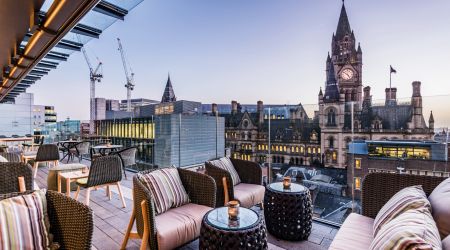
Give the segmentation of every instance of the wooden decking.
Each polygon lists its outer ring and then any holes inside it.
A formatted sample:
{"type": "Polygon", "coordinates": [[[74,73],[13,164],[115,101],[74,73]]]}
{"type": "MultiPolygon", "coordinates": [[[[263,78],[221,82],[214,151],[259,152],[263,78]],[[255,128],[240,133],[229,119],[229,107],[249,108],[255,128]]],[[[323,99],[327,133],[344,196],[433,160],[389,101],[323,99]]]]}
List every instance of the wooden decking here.
{"type": "MultiPolygon", "coordinates": [[[[93,249],[119,249],[124,237],[124,233],[128,224],[132,209],[132,178],[135,173],[127,172],[128,180],[124,179],[121,181],[127,207],[123,209],[117,190],[113,190],[112,200],[110,201],[106,195],[105,189],[99,189],[91,192],[91,197],[90,206],[94,212],[94,226],[95,224],[92,246],[93,249]]],[[[294,242],[279,240],[269,234],[269,249],[327,249],[338,230],[338,229],[321,223],[313,222],[313,229],[308,241],[294,242]]],[[[41,165],[36,178],[36,184],[41,188],[47,188],[47,180],[48,168],[41,165]]],[[[139,249],[140,244],[140,240],[133,240],[131,239],[128,244],[127,249],[139,249]]],[[[198,240],[180,248],[184,250],[198,249],[198,240]]],[[[85,194],[84,189],[80,193],[79,201],[84,202],[85,194]]],[[[82,162],[89,166],[91,162],[82,162]]],[[[74,192],[72,192],[72,197],[74,196],[74,192]]]]}

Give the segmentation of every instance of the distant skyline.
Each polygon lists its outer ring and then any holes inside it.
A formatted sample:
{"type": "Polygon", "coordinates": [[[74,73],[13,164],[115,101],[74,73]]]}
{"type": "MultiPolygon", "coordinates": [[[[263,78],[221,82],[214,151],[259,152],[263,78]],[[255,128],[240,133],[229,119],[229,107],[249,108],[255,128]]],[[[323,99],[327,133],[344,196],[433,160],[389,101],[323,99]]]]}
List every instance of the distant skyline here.
{"type": "MultiPolygon", "coordinates": [[[[99,40],[94,39],[85,46],[93,63],[98,56],[104,64],[103,68],[104,78],[97,86],[97,97],[126,99],[125,78],[116,39],[120,37],[128,59],[134,71],[136,87],[131,97],[160,100],[169,72],[177,99],[200,101],[204,103],[230,103],[232,99],[244,104],[254,104],[259,100],[272,104],[290,104],[317,105],[317,96],[320,87],[324,87],[326,55],[331,48],[331,38],[336,29],[342,1],[252,0],[244,1],[234,0],[222,1],[190,0],[154,1],[145,0],[126,16],[125,22],[119,21],[103,32],[99,40]]],[[[422,82],[422,93],[424,97],[424,117],[428,121],[429,110],[433,109],[436,126],[450,125],[450,113],[441,106],[444,100],[448,105],[450,90],[447,70],[450,53],[449,1],[441,0],[426,2],[417,0],[405,1],[391,1],[345,0],[350,23],[363,52],[363,84],[372,86],[373,100],[384,99],[384,90],[389,84],[389,64],[399,72],[393,76],[393,86],[398,88],[398,97],[409,99],[412,93],[411,82],[417,80],[422,82]],[[427,96],[441,95],[432,101],[427,96]]],[[[81,53],[74,53],[70,58],[31,87],[28,92],[35,93],[35,103],[54,105],[58,113],[58,121],[66,118],[87,120],[89,116],[89,72],[81,53]]]]}

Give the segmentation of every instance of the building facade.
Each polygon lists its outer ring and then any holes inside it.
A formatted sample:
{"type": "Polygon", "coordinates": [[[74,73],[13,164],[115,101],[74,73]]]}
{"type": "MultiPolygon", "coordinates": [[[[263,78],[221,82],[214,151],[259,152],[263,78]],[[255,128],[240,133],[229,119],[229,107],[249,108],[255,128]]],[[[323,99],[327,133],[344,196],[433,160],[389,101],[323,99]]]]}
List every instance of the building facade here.
{"type": "Polygon", "coordinates": [[[416,175],[426,175],[450,177],[450,169],[448,165],[448,145],[437,141],[399,140],[387,140],[375,141],[356,141],[349,144],[348,158],[352,162],[351,169],[347,170],[348,193],[351,193],[352,185],[354,190],[355,198],[359,199],[361,194],[361,186],[365,176],[369,173],[374,172],[399,173],[404,173],[416,175]]]}
{"type": "Polygon", "coordinates": [[[226,147],[230,149],[230,153],[232,158],[247,160],[262,163],[271,163],[275,165],[282,165],[286,164],[295,165],[306,165],[321,164],[320,134],[320,130],[317,119],[309,118],[301,104],[290,108],[288,115],[269,113],[264,106],[262,101],[258,101],[256,112],[242,111],[239,104],[235,101],[231,102],[231,113],[227,114],[217,113],[217,104],[212,104],[212,113],[225,118],[225,129],[226,147]],[[269,152],[269,144],[270,146],[270,155],[269,152]]]}
{"type": "Polygon", "coordinates": [[[321,151],[324,155],[324,165],[330,167],[345,168],[347,164],[347,153],[348,143],[356,139],[370,140],[391,139],[433,139],[434,119],[430,114],[429,127],[425,122],[422,111],[421,83],[417,81],[412,83],[413,92],[410,103],[398,103],[396,98],[397,88],[386,88],[386,102],[382,105],[373,105],[369,86],[363,87],[362,71],[363,57],[361,46],[356,44],[355,35],[350,25],[344,4],[343,3],[336,32],[332,35],[331,51],[326,60],[326,80],[324,93],[321,88],[318,95],[319,111],[319,122],[321,130],[321,151]]]}

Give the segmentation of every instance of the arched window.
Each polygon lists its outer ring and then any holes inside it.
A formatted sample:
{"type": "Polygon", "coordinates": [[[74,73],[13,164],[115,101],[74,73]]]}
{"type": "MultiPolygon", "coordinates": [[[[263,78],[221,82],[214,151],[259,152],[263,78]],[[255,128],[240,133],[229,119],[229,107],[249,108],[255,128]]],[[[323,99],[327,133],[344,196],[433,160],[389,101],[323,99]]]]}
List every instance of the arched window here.
{"type": "Polygon", "coordinates": [[[329,137],[329,148],[334,148],[334,138],[333,137],[329,137]]]}
{"type": "Polygon", "coordinates": [[[330,109],[328,112],[328,116],[327,123],[328,126],[336,126],[336,121],[335,117],[336,115],[334,109],[330,109]]]}

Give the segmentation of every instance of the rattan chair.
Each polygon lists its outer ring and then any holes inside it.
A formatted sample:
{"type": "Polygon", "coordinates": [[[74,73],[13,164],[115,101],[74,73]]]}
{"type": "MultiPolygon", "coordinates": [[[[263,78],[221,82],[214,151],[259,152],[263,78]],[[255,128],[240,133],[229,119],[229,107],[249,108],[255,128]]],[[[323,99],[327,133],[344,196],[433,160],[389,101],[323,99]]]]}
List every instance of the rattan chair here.
{"type": "Polygon", "coordinates": [[[380,173],[370,173],[363,179],[361,200],[362,204],[362,215],[373,218],[375,218],[381,208],[400,190],[407,187],[417,185],[421,185],[428,197],[434,189],[436,187],[447,178],[445,177],[428,176],[404,174],[380,173]]]}
{"type": "Polygon", "coordinates": [[[115,155],[110,155],[97,158],[92,164],[89,171],[89,176],[86,178],[80,179],[76,182],[78,186],[75,196],[75,200],[77,200],[81,187],[86,188],[86,200],[85,204],[89,206],[90,197],[90,193],[92,188],[105,187],[107,188],[107,194],[110,200],[111,198],[111,191],[109,186],[113,185],[117,186],[122,203],[122,204],[125,209],[126,205],[120,184],[122,177],[122,167],[121,161],[119,157],[115,155]]]}
{"type": "MultiPolygon", "coordinates": [[[[154,201],[154,199],[150,191],[135,175],[133,178],[133,210],[121,249],[125,249],[129,238],[138,238],[142,239],[140,250],[147,249],[147,245],[152,250],[158,249],[157,234],[157,229],[155,220],[156,216],[154,201]],[[136,222],[137,232],[131,232],[135,220],[136,222]]],[[[206,206],[211,208],[215,207],[216,195],[216,185],[214,179],[207,175],[188,170],[178,168],[178,173],[191,202],[200,205],[206,206]]],[[[158,171],[158,169],[153,169],[140,172],[144,174],[154,171],[158,171]]]]}
{"type": "Polygon", "coordinates": [[[119,156],[122,162],[123,171],[125,176],[125,179],[127,179],[125,167],[132,166],[136,165],[136,156],[137,148],[135,147],[130,147],[119,151],[113,152],[110,153],[110,154],[119,156]]]}
{"type": "Polygon", "coordinates": [[[73,145],[75,146],[69,149],[68,161],[75,156],[79,159],[79,163],[80,162],[83,160],[83,156],[90,155],[90,142],[86,141],[84,141],[73,145]]]}
{"type": "MultiPolygon", "coordinates": [[[[93,230],[94,227],[93,222],[93,212],[89,207],[62,194],[52,191],[47,191],[46,195],[47,205],[47,212],[49,217],[50,227],[50,232],[53,236],[53,241],[58,243],[60,245],[60,249],[91,249],[93,230]]],[[[0,194],[0,200],[17,196],[24,194],[25,193],[10,193],[6,194],[0,194]]],[[[25,194],[31,193],[33,191],[27,191],[25,194]]]]}
{"type": "MultiPolygon", "coordinates": [[[[231,176],[229,172],[225,170],[215,166],[208,162],[205,163],[206,173],[214,179],[217,185],[216,204],[218,206],[222,206],[230,200],[239,200],[235,195],[235,186],[233,186],[231,176]],[[223,187],[226,186],[226,189],[223,187]]],[[[242,183],[247,184],[262,185],[262,170],[259,164],[254,162],[235,159],[230,159],[240,178],[242,183]]],[[[259,204],[262,208],[262,200],[250,205],[246,207],[249,207],[259,204]]]]}
{"type": "Polygon", "coordinates": [[[59,164],[59,150],[57,145],[53,144],[45,144],[40,146],[37,152],[33,165],[34,172],[34,176],[35,178],[38,170],[38,164],[41,163],[46,163],[48,167],[48,163],[52,163],[54,167],[55,166],[59,164]]]}
{"type": "Polygon", "coordinates": [[[20,184],[19,177],[24,177],[25,190],[34,190],[34,180],[33,171],[29,164],[24,163],[20,162],[5,162],[0,164],[0,194],[4,194],[7,193],[25,191],[20,189],[20,184]]]}
{"type": "Polygon", "coordinates": [[[0,156],[2,156],[8,160],[8,162],[21,162],[20,155],[16,153],[10,153],[4,152],[0,152],[0,156]]]}

